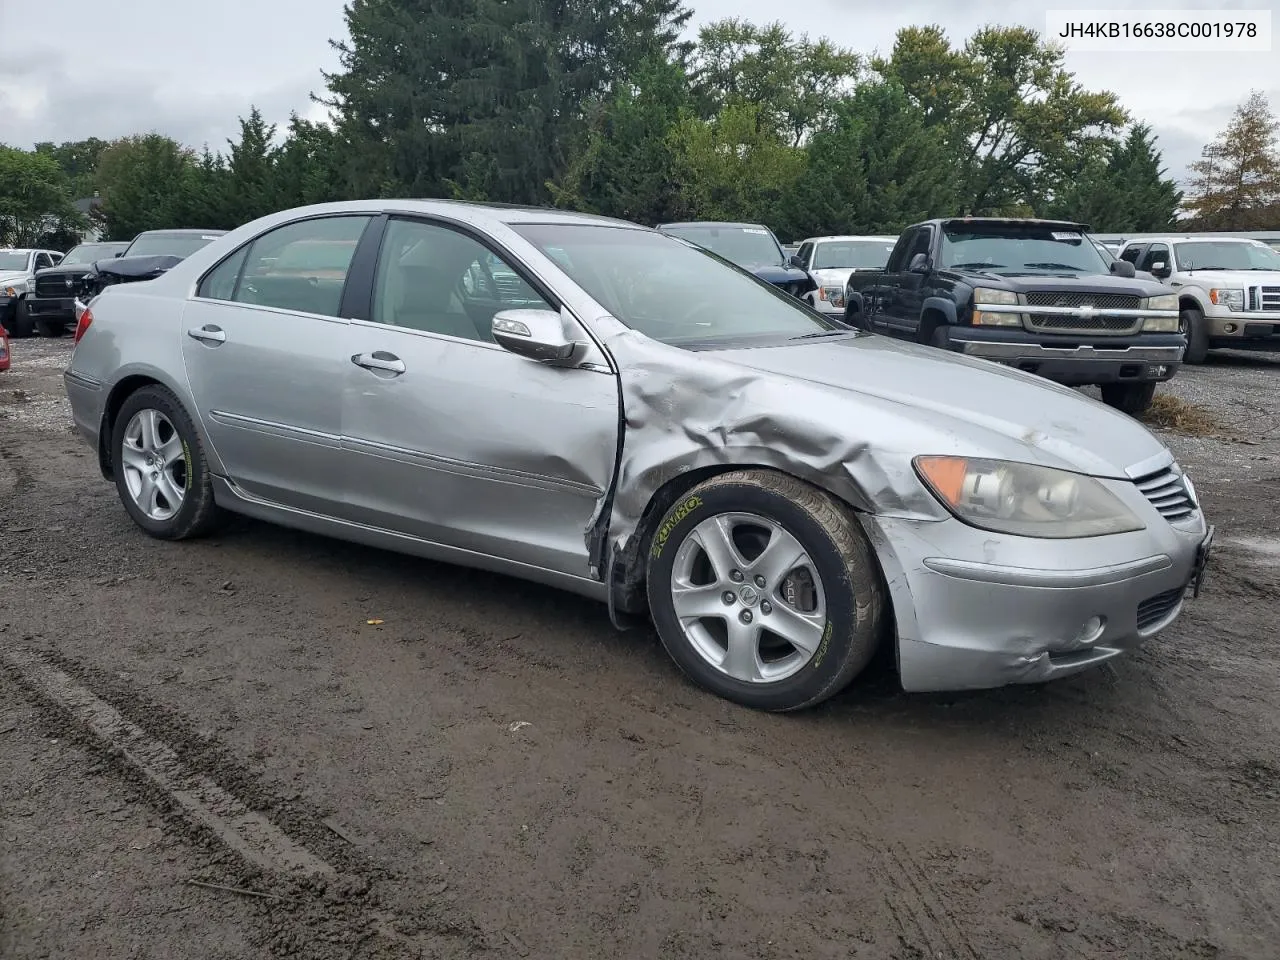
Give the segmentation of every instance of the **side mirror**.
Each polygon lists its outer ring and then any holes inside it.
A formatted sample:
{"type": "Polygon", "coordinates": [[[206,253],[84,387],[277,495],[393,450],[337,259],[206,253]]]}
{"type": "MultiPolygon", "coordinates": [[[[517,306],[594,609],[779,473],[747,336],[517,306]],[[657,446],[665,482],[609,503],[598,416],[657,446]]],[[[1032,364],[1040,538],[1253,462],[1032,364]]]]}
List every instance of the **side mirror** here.
{"type": "Polygon", "coordinates": [[[1110,270],[1112,274],[1124,278],[1134,278],[1136,274],[1136,270],[1134,266],[1131,262],[1124,260],[1113,260],[1110,264],[1110,270]]]}
{"type": "Polygon", "coordinates": [[[803,260],[797,253],[788,257],[788,262],[789,266],[801,269],[806,269],[803,260]]]}
{"type": "Polygon", "coordinates": [[[913,256],[908,266],[908,272],[915,273],[926,274],[930,272],[930,263],[928,255],[923,253],[918,253],[913,256]]]}
{"type": "Polygon", "coordinates": [[[113,254],[113,258],[119,258],[123,256],[125,251],[121,250],[123,251],[117,251],[117,252],[113,254]]]}
{"type": "Polygon", "coordinates": [[[1171,274],[1171,270],[1167,262],[1161,261],[1153,262],[1150,273],[1154,276],[1160,279],[1167,279],[1171,274]]]}
{"type": "Polygon", "coordinates": [[[491,329],[495,342],[508,351],[536,361],[553,364],[571,362],[579,355],[581,344],[566,337],[563,315],[559,312],[540,309],[513,309],[496,312],[492,320],[491,329]]]}

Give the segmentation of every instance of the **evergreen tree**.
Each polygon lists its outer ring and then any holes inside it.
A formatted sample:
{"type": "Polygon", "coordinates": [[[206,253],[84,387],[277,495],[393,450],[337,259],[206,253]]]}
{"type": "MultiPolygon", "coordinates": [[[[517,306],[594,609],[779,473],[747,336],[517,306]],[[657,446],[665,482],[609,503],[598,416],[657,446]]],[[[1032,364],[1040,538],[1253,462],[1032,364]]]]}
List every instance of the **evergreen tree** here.
{"type": "Polygon", "coordinates": [[[1175,181],[1166,177],[1161,158],[1149,126],[1139,123],[1131,129],[1124,140],[1112,144],[1106,161],[1097,161],[1085,167],[1051,207],[1051,215],[1086,223],[1098,232],[1157,232],[1172,228],[1183,196],[1175,181]]]}

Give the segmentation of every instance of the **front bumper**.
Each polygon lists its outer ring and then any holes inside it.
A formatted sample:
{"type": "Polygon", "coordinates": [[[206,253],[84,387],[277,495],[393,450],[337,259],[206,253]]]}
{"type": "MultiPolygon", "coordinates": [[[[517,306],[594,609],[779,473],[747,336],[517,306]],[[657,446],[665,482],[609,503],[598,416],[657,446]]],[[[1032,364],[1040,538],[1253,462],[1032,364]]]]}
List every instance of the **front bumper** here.
{"type": "Polygon", "coordinates": [[[1185,349],[1185,338],[1180,334],[1147,334],[1135,336],[1107,338],[1069,336],[1033,335],[1016,328],[957,327],[945,327],[947,348],[968,355],[1009,365],[1068,386],[1129,382],[1161,382],[1171,379],[1180,367],[1185,349]]]}
{"type": "Polygon", "coordinates": [[[29,315],[35,319],[47,321],[62,321],[69,324],[74,322],[76,318],[74,309],[75,297],[63,298],[38,298],[33,296],[27,298],[27,310],[29,315]]]}
{"type": "Polygon", "coordinates": [[[866,516],[862,520],[881,561],[896,621],[898,665],[903,688],[908,691],[984,689],[1012,684],[1035,683],[1069,676],[1131,651],[1172,624],[1181,613],[1188,588],[1197,588],[1210,533],[1200,511],[1174,525],[1153,512],[1145,530],[1105,537],[1057,541],[1004,536],[972,528],[956,520],[922,521],[866,516]]]}
{"type": "Polygon", "coordinates": [[[1226,348],[1245,349],[1280,350],[1280,316],[1275,313],[1241,312],[1224,312],[1207,315],[1208,331],[1211,345],[1226,348]]]}

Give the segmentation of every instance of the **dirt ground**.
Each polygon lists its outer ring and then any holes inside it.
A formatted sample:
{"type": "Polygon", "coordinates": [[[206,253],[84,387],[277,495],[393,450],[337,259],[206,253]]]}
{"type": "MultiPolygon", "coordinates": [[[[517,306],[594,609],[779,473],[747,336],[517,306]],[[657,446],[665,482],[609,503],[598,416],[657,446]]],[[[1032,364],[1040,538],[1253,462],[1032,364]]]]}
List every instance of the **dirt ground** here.
{"type": "Polygon", "coordinates": [[[1234,357],[1183,371],[1164,391],[1205,406],[1225,423],[1213,438],[1167,435],[1218,526],[1218,553],[1205,591],[1173,628],[1130,659],[1057,684],[960,696],[904,696],[890,668],[878,666],[830,705],[796,717],[756,714],[699,691],[683,680],[649,631],[613,632],[603,608],[522,582],[349,546],[244,520],[211,541],[168,545],[137,531],[71,426],[60,379],[69,341],[16,341],[13,371],[0,375],[0,957],[8,958],[597,958],[601,957],[1000,960],[1052,958],[1273,958],[1280,956],[1280,425],[1280,359],[1234,357]],[[218,828],[240,816],[241,833],[218,828]]]}

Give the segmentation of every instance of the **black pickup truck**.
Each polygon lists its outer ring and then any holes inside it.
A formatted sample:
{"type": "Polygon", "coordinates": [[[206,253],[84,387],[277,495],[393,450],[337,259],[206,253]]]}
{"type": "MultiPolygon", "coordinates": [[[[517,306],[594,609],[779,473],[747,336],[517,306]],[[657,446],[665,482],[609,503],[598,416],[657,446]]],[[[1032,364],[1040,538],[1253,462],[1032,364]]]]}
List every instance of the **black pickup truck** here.
{"type": "Polygon", "coordinates": [[[1150,406],[1157,383],[1173,378],[1181,364],[1187,341],[1180,325],[1177,301],[1162,285],[1136,277],[1131,264],[1103,257],[1083,224],[1039,219],[969,217],[931,220],[911,226],[901,234],[883,272],[853,273],[846,288],[846,322],[854,326],[1006,364],[1066,385],[1100,385],[1104,402],[1136,416],[1150,406]]]}

